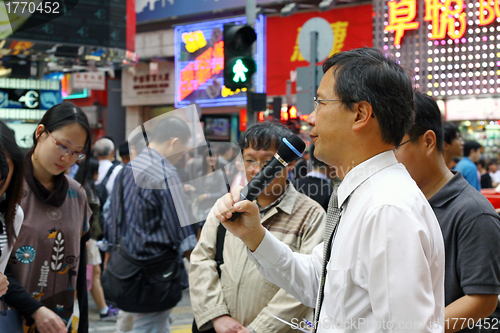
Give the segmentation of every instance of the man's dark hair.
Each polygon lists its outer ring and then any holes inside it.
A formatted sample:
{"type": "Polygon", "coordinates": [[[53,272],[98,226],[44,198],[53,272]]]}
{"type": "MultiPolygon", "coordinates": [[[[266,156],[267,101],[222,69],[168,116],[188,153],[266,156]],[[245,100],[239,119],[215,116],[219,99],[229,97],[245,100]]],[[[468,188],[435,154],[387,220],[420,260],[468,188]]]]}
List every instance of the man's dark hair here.
{"type": "Polygon", "coordinates": [[[373,48],[361,48],[338,53],[325,61],[323,65],[324,74],[333,67],[333,73],[336,83],[334,88],[337,96],[341,99],[342,103],[352,110],[353,104],[361,101],[365,101],[371,104],[375,118],[378,120],[382,136],[382,140],[387,143],[398,145],[411,126],[413,120],[414,100],[414,92],[410,78],[396,61],[385,56],[379,51],[373,48]]]}
{"type": "MultiPolygon", "coordinates": [[[[437,104],[433,98],[420,92],[415,92],[415,100],[416,104],[415,115],[415,120],[412,126],[408,132],[409,139],[423,135],[426,131],[431,130],[436,134],[436,145],[439,152],[443,153],[443,133],[441,113],[437,104]]],[[[412,141],[415,143],[418,141],[412,141]]]]}
{"type": "Polygon", "coordinates": [[[219,145],[218,146],[218,153],[221,155],[223,155],[233,147],[230,143],[226,142],[224,142],[219,145]]]}
{"type": "Polygon", "coordinates": [[[482,147],[482,145],[475,141],[471,141],[466,141],[464,144],[464,156],[468,157],[470,154],[472,150],[476,151],[482,147]]]}
{"type": "Polygon", "coordinates": [[[255,150],[267,150],[270,148],[278,148],[283,138],[293,133],[290,129],[279,123],[273,122],[265,122],[251,126],[247,131],[242,134],[238,143],[241,151],[250,147],[255,150]]]}
{"type": "Polygon", "coordinates": [[[315,148],[314,144],[311,144],[310,147],[310,157],[313,168],[326,167],[327,167],[327,164],[319,160],[314,156],[314,152],[315,148]]]}
{"type": "Polygon", "coordinates": [[[153,131],[151,137],[151,141],[158,143],[163,143],[173,138],[178,138],[184,143],[190,138],[191,132],[186,122],[179,118],[174,116],[168,116],[158,122],[153,131]]]}
{"type": "Polygon", "coordinates": [[[119,147],[119,155],[121,156],[130,155],[129,149],[129,145],[127,141],[125,141],[121,143],[119,147]]]}
{"type": "Polygon", "coordinates": [[[455,123],[445,122],[443,125],[444,138],[444,142],[448,144],[452,144],[452,141],[456,139],[458,137],[459,133],[458,127],[455,123]]]}
{"type": "Polygon", "coordinates": [[[482,168],[485,169],[486,169],[486,163],[484,159],[481,159],[475,164],[479,166],[480,164],[482,168]]]}
{"type": "Polygon", "coordinates": [[[496,160],[492,159],[493,160],[489,160],[487,164],[488,169],[491,165],[498,165],[498,162],[496,160]]]}

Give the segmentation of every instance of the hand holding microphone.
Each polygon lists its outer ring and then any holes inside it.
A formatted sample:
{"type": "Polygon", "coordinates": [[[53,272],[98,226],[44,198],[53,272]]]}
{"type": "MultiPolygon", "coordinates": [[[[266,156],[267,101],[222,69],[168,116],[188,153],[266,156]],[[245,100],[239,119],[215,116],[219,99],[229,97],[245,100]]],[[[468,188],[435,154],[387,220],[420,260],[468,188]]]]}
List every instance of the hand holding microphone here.
{"type": "MultiPolygon", "coordinates": [[[[239,201],[245,200],[254,201],[260,194],[274,179],[284,168],[302,156],[302,153],[305,148],[305,143],[297,136],[292,134],[285,138],[283,138],[277,152],[273,157],[247,185],[241,192],[239,201]]],[[[234,221],[241,213],[234,213],[229,220],[234,221]]]]}
{"type": "Polygon", "coordinates": [[[282,140],[277,152],[274,156],[247,185],[244,189],[240,185],[232,189],[231,193],[227,194],[218,201],[214,210],[214,214],[224,225],[228,230],[243,241],[251,251],[255,250],[262,240],[265,234],[265,230],[260,223],[260,218],[258,206],[253,202],[260,194],[286,166],[300,157],[305,148],[305,144],[300,138],[295,135],[290,135],[282,140]],[[246,213],[241,218],[235,221],[242,213],[246,213]]]}

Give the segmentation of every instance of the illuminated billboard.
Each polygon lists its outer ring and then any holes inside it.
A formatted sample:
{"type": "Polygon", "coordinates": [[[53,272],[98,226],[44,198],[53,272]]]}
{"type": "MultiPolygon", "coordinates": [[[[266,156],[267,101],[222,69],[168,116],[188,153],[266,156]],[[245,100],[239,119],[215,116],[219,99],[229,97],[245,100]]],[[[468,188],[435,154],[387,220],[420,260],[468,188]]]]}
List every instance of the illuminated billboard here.
{"type": "Polygon", "coordinates": [[[406,0],[394,1],[374,0],[373,4],[374,18],[374,46],[396,56],[403,66],[412,70],[415,77],[415,86],[421,91],[436,98],[492,96],[500,94],[500,4],[498,0],[492,1],[462,0],[458,1],[442,0],[406,0]]]}
{"type": "MultiPolygon", "coordinates": [[[[223,25],[228,23],[241,24],[246,24],[246,17],[241,17],[175,27],[174,35],[175,53],[175,107],[180,108],[195,103],[202,107],[208,107],[246,104],[246,89],[233,92],[225,87],[223,78],[224,56],[223,25]]],[[[265,52],[264,48],[265,38],[265,17],[260,14],[255,23],[255,29],[257,36],[255,60],[257,64],[257,71],[254,77],[254,81],[257,92],[265,92],[265,52]]]]}

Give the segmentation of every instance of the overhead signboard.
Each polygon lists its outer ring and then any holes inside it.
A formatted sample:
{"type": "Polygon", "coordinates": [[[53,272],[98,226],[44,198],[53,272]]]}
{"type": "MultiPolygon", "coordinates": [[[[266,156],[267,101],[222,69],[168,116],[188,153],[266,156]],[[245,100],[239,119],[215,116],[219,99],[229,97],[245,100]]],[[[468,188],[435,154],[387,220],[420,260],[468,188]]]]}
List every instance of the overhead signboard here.
{"type": "Polygon", "coordinates": [[[174,74],[174,64],[171,62],[159,62],[147,64],[139,64],[130,70],[124,70],[122,73],[122,106],[147,105],[162,105],[174,103],[174,86],[173,82],[174,74]]]}
{"type": "Polygon", "coordinates": [[[445,102],[446,108],[446,121],[479,120],[491,119],[496,120],[500,119],[500,100],[497,98],[470,98],[466,99],[450,99],[445,102]]]}
{"type": "MultiPolygon", "coordinates": [[[[246,17],[235,18],[201,23],[176,27],[174,34],[175,60],[175,107],[180,108],[195,103],[203,107],[227,105],[246,105],[246,89],[231,91],[224,86],[223,74],[224,64],[224,52],[223,29],[224,24],[232,23],[237,24],[246,24],[246,17]]],[[[260,14],[255,24],[255,30],[257,37],[255,58],[258,70],[254,76],[256,92],[265,92],[265,59],[264,54],[265,32],[265,17],[260,14]]]]}
{"type": "MultiPolygon", "coordinates": [[[[187,1],[175,0],[136,0],[137,23],[154,20],[158,20],[173,17],[177,17],[202,13],[225,10],[229,9],[244,8],[246,4],[246,0],[191,0],[187,1]]],[[[270,0],[255,0],[256,4],[270,3],[270,0]]]]}
{"type": "Polygon", "coordinates": [[[62,99],[60,82],[56,80],[36,80],[22,79],[0,78],[0,119],[7,120],[14,120],[24,122],[36,122],[40,120],[45,112],[47,110],[53,106],[62,102],[62,99]]]}
{"type": "Polygon", "coordinates": [[[82,89],[101,90],[105,90],[105,73],[101,72],[80,72],[73,75],[73,87],[82,89]]]}
{"type": "MultiPolygon", "coordinates": [[[[267,96],[286,95],[286,81],[291,78],[291,73],[298,67],[308,66],[309,64],[301,53],[299,45],[299,37],[302,28],[307,21],[315,17],[325,19],[330,25],[334,35],[333,45],[328,55],[360,47],[372,47],[373,28],[372,5],[367,5],[349,7],[322,12],[315,11],[297,14],[287,17],[274,16],[268,18],[266,27],[267,39],[267,96]]],[[[292,85],[292,93],[295,93],[295,85],[292,85]]],[[[323,43],[320,38],[319,43],[323,43]]]]}

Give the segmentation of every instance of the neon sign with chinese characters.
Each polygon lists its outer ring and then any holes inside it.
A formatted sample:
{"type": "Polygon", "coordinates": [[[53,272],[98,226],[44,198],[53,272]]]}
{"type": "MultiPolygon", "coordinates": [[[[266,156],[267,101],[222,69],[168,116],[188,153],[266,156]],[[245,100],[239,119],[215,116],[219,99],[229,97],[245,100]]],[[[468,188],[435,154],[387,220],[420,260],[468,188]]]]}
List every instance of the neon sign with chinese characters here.
{"type": "MultiPolygon", "coordinates": [[[[447,35],[453,40],[462,38],[467,30],[468,23],[467,19],[467,15],[471,16],[473,14],[465,12],[467,7],[462,0],[424,0],[424,21],[430,22],[429,28],[431,32],[429,34],[429,39],[434,40],[440,40],[445,39],[447,35]]],[[[388,32],[395,32],[394,45],[401,45],[401,40],[406,31],[418,29],[420,23],[415,20],[417,12],[417,0],[388,1],[388,23],[384,30],[388,32]]],[[[483,26],[491,24],[496,18],[500,18],[500,0],[489,1],[481,0],[476,3],[478,21],[477,24],[483,26]]]]}
{"type": "MultiPolygon", "coordinates": [[[[228,93],[223,83],[224,55],[223,25],[227,23],[246,24],[246,18],[235,18],[176,27],[174,35],[175,53],[175,107],[184,107],[192,103],[205,107],[227,105],[241,105],[246,104],[246,94],[244,90],[228,93]]],[[[265,92],[264,29],[265,20],[264,16],[259,16],[254,27],[257,34],[257,51],[255,57],[257,64],[257,71],[254,77],[257,92],[265,92]]]]}

